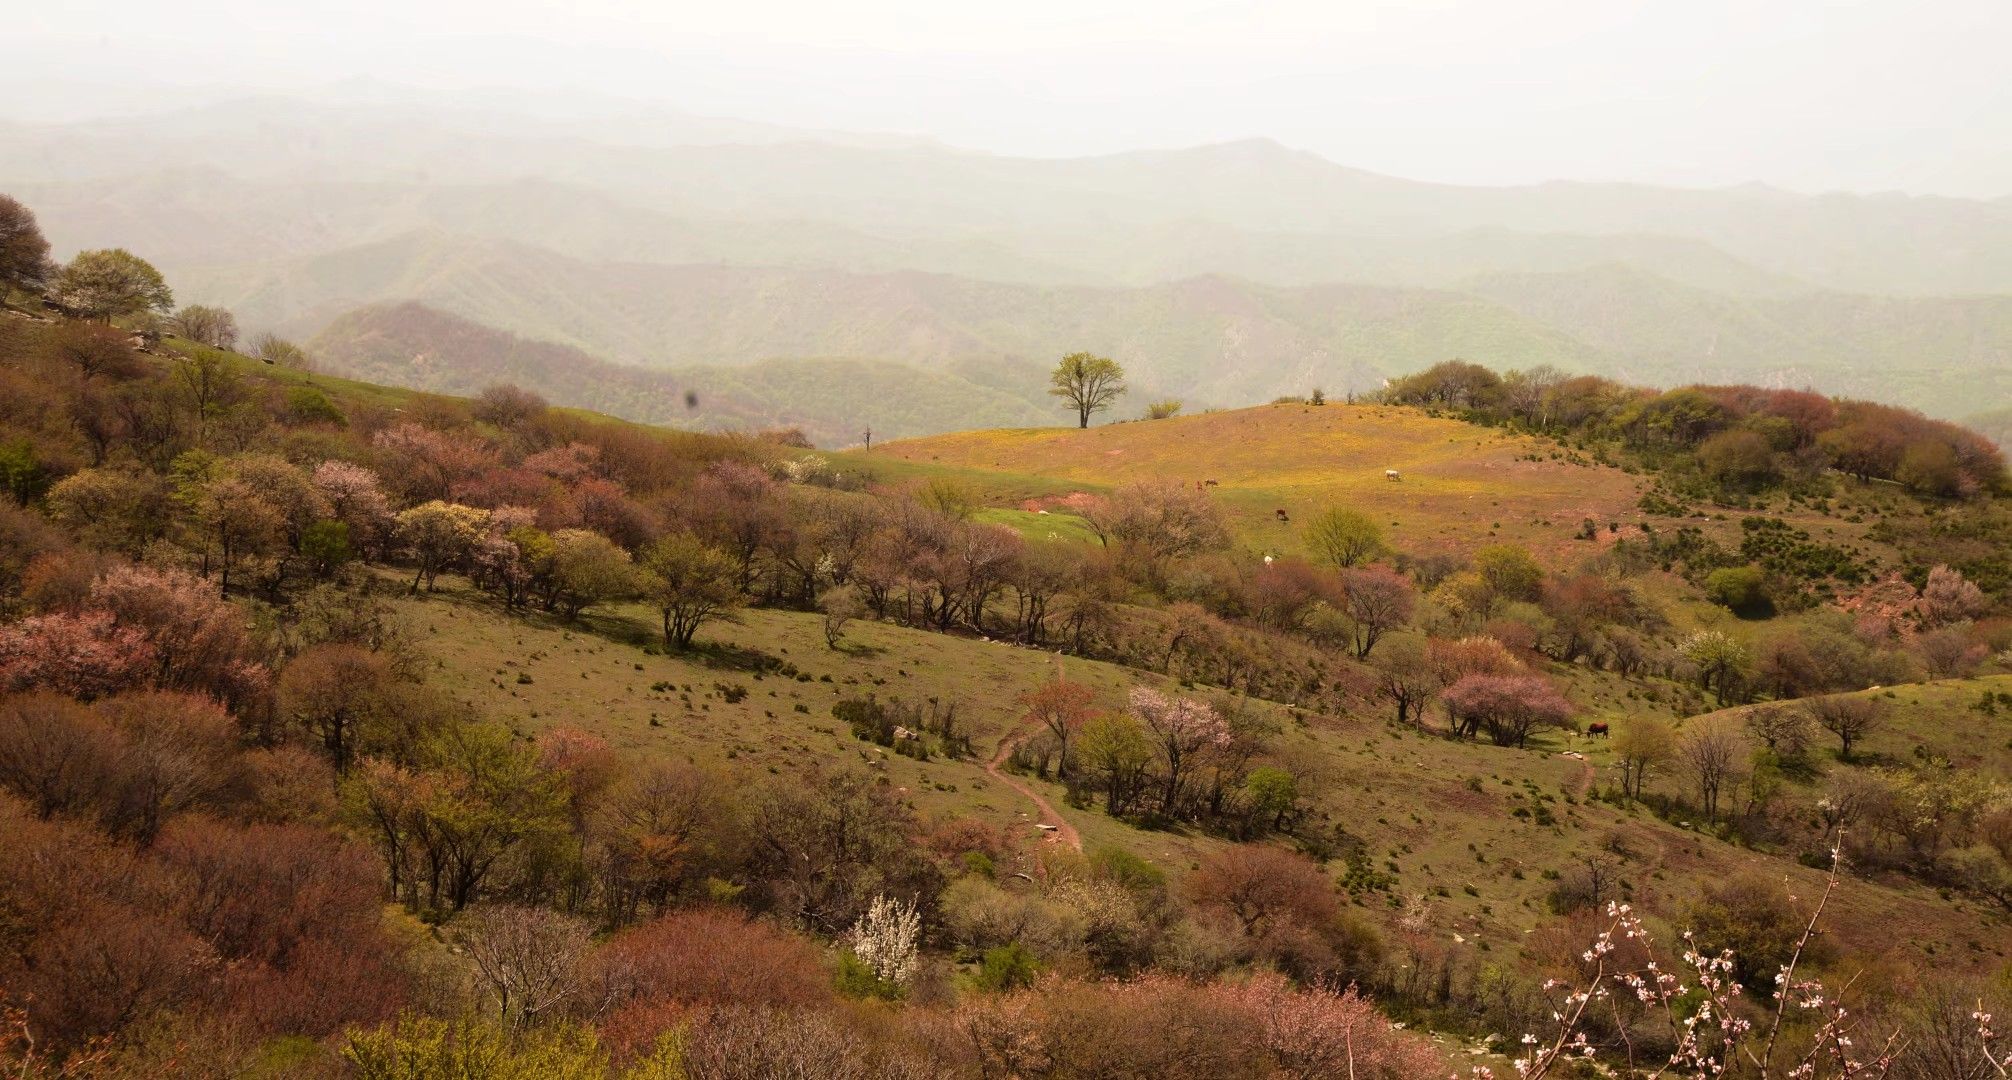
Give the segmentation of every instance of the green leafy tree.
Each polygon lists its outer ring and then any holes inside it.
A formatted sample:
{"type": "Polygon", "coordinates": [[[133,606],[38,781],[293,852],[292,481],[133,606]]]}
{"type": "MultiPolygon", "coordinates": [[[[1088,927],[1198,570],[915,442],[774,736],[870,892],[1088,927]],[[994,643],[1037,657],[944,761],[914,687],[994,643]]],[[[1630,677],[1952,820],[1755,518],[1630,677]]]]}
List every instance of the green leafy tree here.
{"type": "Polygon", "coordinates": [[[637,586],[637,577],[630,555],[606,537],[589,529],[562,529],[550,535],[553,548],[551,563],[559,608],[569,620],[575,618],[588,607],[634,596],[637,586]]]}
{"type": "Polygon", "coordinates": [[[1366,514],[1356,510],[1334,506],[1315,516],[1305,530],[1305,544],[1317,557],[1339,568],[1345,569],[1373,559],[1387,550],[1380,525],[1366,514]]]}
{"type": "Polygon", "coordinates": [[[1676,753],[1676,731],[1668,722],[1654,717],[1641,717],[1626,723],[1616,733],[1613,740],[1614,755],[1622,768],[1623,796],[1632,799],[1641,799],[1647,777],[1667,765],[1676,753]]]}
{"type": "Polygon", "coordinates": [[[159,271],[148,262],[123,249],[100,249],[80,253],[55,277],[54,290],[58,302],[80,317],[105,321],[117,317],[172,309],[173,295],[159,271]]]}
{"type": "Polygon", "coordinates": [[[18,505],[25,506],[48,490],[51,485],[51,479],[36,457],[33,446],[26,438],[0,443],[0,490],[12,496],[18,505]]]}
{"type": "Polygon", "coordinates": [[[351,540],[350,526],[345,522],[333,520],[322,520],[309,525],[303,532],[300,545],[300,553],[307,561],[311,570],[317,577],[328,578],[355,557],[355,550],[351,540]]]}
{"type": "Polygon", "coordinates": [[[1087,428],[1092,415],[1109,407],[1126,389],[1123,368],[1113,360],[1086,352],[1078,352],[1066,355],[1052,373],[1050,394],[1064,399],[1077,412],[1080,428],[1087,428]]]}
{"type": "Polygon", "coordinates": [[[428,797],[417,808],[416,832],[422,839],[428,876],[428,907],[459,911],[480,896],[485,886],[519,851],[546,850],[567,830],[566,801],[557,776],[540,765],[536,752],[499,725],[464,723],[448,727],[426,752],[435,782],[427,786],[428,797]]]}
{"type": "Polygon", "coordinates": [[[1756,491],[1771,485],[1779,478],[1779,471],[1771,444],[1763,435],[1751,430],[1729,430],[1707,437],[1697,450],[1698,462],[1703,471],[1724,489],[1731,491],[1756,491]]]}
{"type": "Polygon", "coordinates": [[[485,510],[437,500],[433,500],[401,512],[396,519],[396,528],[399,539],[411,553],[416,565],[411,591],[417,593],[423,587],[432,592],[438,573],[466,556],[488,525],[489,515],[485,510]]]}
{"type": "Polygon", "coordinates": [[[1101,714],[1089,720],[1079,734],[1076,751],[1076,763],[1104,790],[1108,813],[1122,817],[1133,809],[1145,787],[1153,760],[1153,745],[1143,726],[1132,716],[1115,712],[1101,714]]]}
{"type": "Polygon", "coordinates": [[[1705,578],[1704,589],[1710,599],[1742,615],[1765,615],[1772,612],[1772,602],[1767,589],[1765,574],[1758,568],[1751,566],[1724,567],[1713,571],[1705,578]]]}
{"type": "Polygon", "coordinates": [[[1284,829],[1298,808],[1300,796],[1297,779],[1290,771],[1273,766],[1261,766],[1251,772],[1244,785],[1244,791],[1254,822],[1275,831],[1284,829]]]}
{"type": "Polygon", "coordinates": [[[977,989],[993,992],[1002,992],[1026,988],[1034,984],[1040,970],[1038,959],[1025,945],[1017,940],[988,950],[983,954],[979,970],[972,974],[972,985],[977,989]]]}
{"type": "Polygon", "coordinates": [[[1915,491],[1925,494],[1941,496],[1955,494],[1961,489],[1963,474],[1955,451],[1947,444],[1937,441],[1918,441],[1906,447],[1895,470],[1895,479],[1915,491]]]}
{"type": "Polygon", "coordinates": [[[1498,598],[1514,601],[1536,601],[1543,581],[1543,570],[1527,550],[1512,544],[1497,544],[1482,548],[1475,555],[1475,569],[1490,591],[1498,598]]]}
{"type": "Polygon", "coordinates": [[[679,650],[688,649],[698,628],[706,622],[727,615],[738,605],[740,596],[737,586],[739,572],[733,558],[691,534],[679,532],[661,538],[646,549],[642,558],[644,596],[660,611],[665,645],[679,650]]]}

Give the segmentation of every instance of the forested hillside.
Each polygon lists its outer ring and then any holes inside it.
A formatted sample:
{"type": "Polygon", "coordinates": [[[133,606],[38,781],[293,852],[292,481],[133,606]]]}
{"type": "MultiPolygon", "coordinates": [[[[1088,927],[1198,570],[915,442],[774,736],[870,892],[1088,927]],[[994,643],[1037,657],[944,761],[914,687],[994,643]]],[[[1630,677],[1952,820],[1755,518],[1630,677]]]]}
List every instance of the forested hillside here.
{"type": "MultiPolygon", "coordinates": [[[[1083,400],[1076,427],[968,431],[823,453],[787,433],[694,433],[557,407],[522,383],[549,350],[419,307],[361,312],[341,364],[429,369],[469,397],[339,378],[285,339],[241,341],[234,312],[186,303],[142,253],[95,249],[56,264],[28,208],[0,198],[0,1066],[20,1077],[763,1080],[773,1077],[1180,1078],[1539,1076],[1671,1060],[1693,1073],[1733,1059],[1758,1076],[1988,1077],[2008,1046],[1980,1015],[2012,1008],[2012,500],[2003,452],[1979,434],[1892,404],[1733,384],[1653,390],[1593,376],[1437,362],[1353,403],[1297,395],[1265,406],[1091,426],[1103,412],[1138,409],[1111,359],[1073,351],[1046,382],[1083,400]]],[[[608,375],[592,392],[656,403],[661,388],[608,375]]]]}

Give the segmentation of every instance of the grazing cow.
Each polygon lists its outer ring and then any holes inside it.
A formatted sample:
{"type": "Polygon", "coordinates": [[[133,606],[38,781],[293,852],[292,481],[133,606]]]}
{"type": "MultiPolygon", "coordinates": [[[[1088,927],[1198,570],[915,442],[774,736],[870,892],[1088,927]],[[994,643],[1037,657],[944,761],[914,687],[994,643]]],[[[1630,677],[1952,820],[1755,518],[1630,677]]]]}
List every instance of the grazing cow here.
{"type": "Polygon", "coordinates": [[[1401,472],[1396,469],[1387,469],[1385,474],[1388,481],[1401,481],[1401,472]]]}
{"type": "Polygon", "coordinates": [[[1208,479],[1204,481],[1205,486],[1210,487],[1214,487],[1218,486],[1218,481],[1214,479],[1208,479]]]}
{"type": "Polygon", "coordinates": [[[1604,737],[1608,735],[1609,731],[1609,725],[1605,722],[1594,722],[1588,725],[1588,734],[1597,737],[1604,737]]]}

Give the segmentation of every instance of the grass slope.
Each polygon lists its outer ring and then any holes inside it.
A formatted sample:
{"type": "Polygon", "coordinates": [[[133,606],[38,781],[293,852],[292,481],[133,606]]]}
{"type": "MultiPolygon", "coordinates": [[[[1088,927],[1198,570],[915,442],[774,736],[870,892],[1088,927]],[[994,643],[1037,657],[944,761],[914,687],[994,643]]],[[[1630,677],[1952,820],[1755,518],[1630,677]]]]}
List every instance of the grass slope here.
{"type": "MultiPolygon", "coordinates": [[[[2012,675],[2001,674],[1962,679],[1948,679],[1863,690],[1849,696],[1876,700],[1885,706],[1880,725],[1853,748],[1854,761],[1861,766],[1898,766],[1943,760],[1955,769],[1980,773],[2012,784],[2012,675]],[[1991,698],[1988,707],[1979,704],[1991,698]]],[[[1818,744],[1826,749],[1818,756],[1826,760],[1835,756],[1835,740],[1825,732],[1817,732],[1818,744]]],[[[1739,716],[1755,707],[1743,706],[1723,711],[1739,716]]]]}
{"type": "Polygon", "coordinates": [[[1465,551],[1491,538],[1520,543],[1555,561],[1588,549],[1573,537],[1583,520],[1633,522],[1643,482],[1616,469],[1571,463],[1549,441],[1506,433],[1399,407],[1283,404],[1150,421],[1092,427],[975,431],[891,443],[851,458],[890,478],[940,473],[965,479],[995,499],[1018,500],[1025,509],[1066,508],[1068,495],[1144,480],[1217,481],[1214,490],[1248,546],[1282,554],[1300,553],[1300,525],[1319,509],[1333,505],[1356,506],[1383,521],[1391,544],[1414,554],[1465,551]],[[1394,467],[1403,478],[1393,483],[1384,474],[1394,467]],[[1292,522],[1277,521],[1282,508],[1292,522]]]}
{"type": "MultiPolygon", "coordinates": [[[[1052,676],[1057,659],[1045,652],[879,624],[855,624],[842,651],[827,649],[815,615],[761,609],[701,632],[698,650],[684,656],[650,654],[651,613],[619,606],[569,626],[540,616],[508,618],[492,602],[454,583],[441,595],[398,603],[437,665],[430,677],[524,735],[562,724],[595,732],[623,751],[788,775],[815,766],[863,767],[882,775],[926,818],[976,816],[1039,843],[1032,801],[984,774],[982,763],[1016,726],[1015,694],[1052,676]],[[869,692],[888,699],[953,701],[972,726],[978,754],[972,760],[917,762],[856,740],[829,713],[836,700],[869,692]],[[747,667],[756,656],[793,665],[799,674],[756,677],[747,667]],[[746,687],[738,703],[721,690],[746,687]]],[[[1595,740],[1553,733],[1528,752],[1448,741],[1367,716],[1318,716],[1255,700],[1245,706],[1270,715],[1280,727],[1279,752],[1312,763],[1314,818],[1351,838],[1366,879],[1350,893],[1354,904],[1457,949],[1514,949],[1548,914],[1549,874],[1598,851],[1627,851],[1623,874],[1629,894],[1654,910],[1677,911],[1702,882],[1750,872],[1789,878],[1802,892],[1815,889],[1820,875],[1783,858],[1743,850],[1651,817],[1585,799],[1597,776],[1595,740]]],[[[1901,949],[1964,966],[2001,960],[2007,946],[1973,908],[1945,904],[1929,889],[1850,880],[1837,901],[1832,931],[1850,946],[1879,944],[1895,918],[1917,931],[1901,949]]],[[[1178,874],[1219,841],[1179,831],[1140,831],[1094,810],[1071,809],[1060,786],[1029,778],[1025,781],[1082,833],[1086,848],[1122,846],[1178,874]]],[[[1165,680],[1106,664],[1070,658],[1066,674],[1093,687],[1104,705],[1116,705],[1126,687],[1165,680]]]]}

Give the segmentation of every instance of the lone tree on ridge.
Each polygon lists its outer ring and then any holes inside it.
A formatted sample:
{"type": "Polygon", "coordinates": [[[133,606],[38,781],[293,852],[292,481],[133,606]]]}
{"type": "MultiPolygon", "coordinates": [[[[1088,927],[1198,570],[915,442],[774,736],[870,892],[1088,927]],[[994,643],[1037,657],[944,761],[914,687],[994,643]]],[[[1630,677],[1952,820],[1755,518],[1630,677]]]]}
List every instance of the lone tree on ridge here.
{"type": "Polygon", "coordinates": [[[1108,408],[1126,390],[1123,368],[1111,359],[1084,352],[1078,352],[1064,356],[1051,376],[1051,395],[1065,399],[1077,413],[1080,428],[1087,428],[1092,414],[1108,408]]]}

